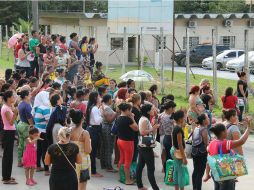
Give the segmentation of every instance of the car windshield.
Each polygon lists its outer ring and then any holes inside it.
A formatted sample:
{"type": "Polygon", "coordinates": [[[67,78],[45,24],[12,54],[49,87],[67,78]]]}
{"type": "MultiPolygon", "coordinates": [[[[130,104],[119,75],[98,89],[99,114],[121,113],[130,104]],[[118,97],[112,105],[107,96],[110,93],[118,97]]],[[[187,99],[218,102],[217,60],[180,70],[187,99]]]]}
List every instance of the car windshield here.
{"type": "MultiPolygon", "coordinates": [[[[249,52],[248,54],[248,58],[249,60],[253,58],[254,54],[254,52],[249,52]]],[[[245,54],[244,54],[240,56],[239,59],[239,60],[244,61],[245,57],[245,54]]]]}

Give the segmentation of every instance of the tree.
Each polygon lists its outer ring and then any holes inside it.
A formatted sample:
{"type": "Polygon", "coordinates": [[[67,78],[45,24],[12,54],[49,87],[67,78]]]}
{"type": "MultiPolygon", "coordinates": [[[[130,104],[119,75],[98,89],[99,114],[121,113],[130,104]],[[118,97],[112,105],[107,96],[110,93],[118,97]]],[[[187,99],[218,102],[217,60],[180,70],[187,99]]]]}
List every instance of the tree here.
{"type": "Polygon", "coordinates": [[[19,18],[17,23],[13,23],[14,26],[17,31],[19,31],[19,28],[21,25],[22,29],[23,34],[24,33],[28,33],[30,30],[32,26],[32,22],[30,21],[26,21],[20,18],[19,18]]]}

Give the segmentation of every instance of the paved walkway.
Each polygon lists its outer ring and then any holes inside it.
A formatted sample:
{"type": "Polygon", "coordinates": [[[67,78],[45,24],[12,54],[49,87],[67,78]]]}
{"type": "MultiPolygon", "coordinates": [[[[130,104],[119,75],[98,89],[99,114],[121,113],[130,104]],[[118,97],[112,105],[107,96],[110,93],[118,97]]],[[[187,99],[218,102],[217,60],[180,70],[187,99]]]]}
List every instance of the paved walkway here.
{"type": "MultiPolygon", "coordinates": [[[[48,190],[49,188],[48,181],[48,177],[46,177],[41,173],[36,173],[34,178],[38,181],[38,185],[31,187],[25,186],[25,182],[24,169],[16,167],[17,162],[15,158],[14,160],[13,175],[19,183],[18,185],[4,185],[0,182],[0,190],[48,190]]],[[[254,162],[252,161],[254,156],[254,137],[251,137],[248,141],[244,147],[244,151],[246,156],[248,167],[249,175],[239,178],[236,189],[239,190],[251,190],[254,186],[254,162]]],[[[102,178],[93,178],[88,182],[88,186],[87,190],[102,190],[106,187],[112,187],[119,186],[126,190],[137,190],[137,186],[126,186],[118,182],[118,174],[113,174],[104,172],[99,170],[99,172],[103,173],[104,177],[102,178]]],[[[173,187],[169,187],[163,184],[163,175],[161,171],[162,167],[161,164],[160,159],[156,158],[156,179],[160,188],[166,190],[173,189],[173,187]]],[[[213,190],[213,184],[211,180],[203,185],[203,190],[213,190]]],[[[143,181],[145,186],[150,187],[149,183],[147,178],[146,169],[144,169],[143,174],[143,181]]],[[[192,160],[188,160],[188,165],[191,176],[192,170],[192,160]]],[[[192,190],[192,186],[188,186],[184,189],[192,190]]],[[[159,146],[155,149],[158,154],[159,152],[159,146]]],[[[16,158],[16,153],[15,151],[14,157],[16,158]]],[[[2,164],[0,161],[0,168],[2,168],[1,165],[2,164]]],[[[15,149],[16,150],[16,146],[15,149]]]]}

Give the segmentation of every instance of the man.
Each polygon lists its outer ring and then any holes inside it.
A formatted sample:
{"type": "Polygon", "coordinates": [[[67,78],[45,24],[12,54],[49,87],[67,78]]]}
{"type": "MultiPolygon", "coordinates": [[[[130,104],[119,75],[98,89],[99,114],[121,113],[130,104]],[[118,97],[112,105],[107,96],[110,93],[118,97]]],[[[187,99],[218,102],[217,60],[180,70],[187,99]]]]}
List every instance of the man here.
{"type": "Polygon", "coordinates": [[[32,38],[30,38],[29,43],[29,48],[30,50],[34,55],[35,56],[33,61],[30,62],[32,74],[30,75],[34,75],[34,71],[36,68],[36,75],[35,75],[38,79],[39,75],[39,68],[38,59],[38,55],[37,53],[39,48],[38,45],[40,44],[39,39],[38,41],[39,36],[38,32],[36,30],[32,30],[31,34],[32,36],[32,38]]]}

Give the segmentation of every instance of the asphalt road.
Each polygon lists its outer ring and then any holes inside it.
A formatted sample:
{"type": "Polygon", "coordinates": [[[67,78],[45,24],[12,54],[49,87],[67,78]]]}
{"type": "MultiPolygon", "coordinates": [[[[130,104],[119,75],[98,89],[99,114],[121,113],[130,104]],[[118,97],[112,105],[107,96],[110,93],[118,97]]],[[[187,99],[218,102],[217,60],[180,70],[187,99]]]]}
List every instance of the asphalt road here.
{"type": "MultiPolygon", "coordinates": [[[[49,177],[45,177],[42,173],[35,173],[35,178],[38,183],[38,185],[31,187],[25,185],[25,180],[24,169],[16,167],[17,163],[16,155],[16,146],[15,148],[14,158],[13,173],[13,177],[15,177],[19,183],[18,185],[5,185],[0,182],[0,190],[48,190],[49,188],[48,181],[49,177]]],[[[236,190],[249,190],[253,189],[254,185],[254,164],[253,160],[254,154],[254,136],[251,136],[248,140],[244,147],[244,152],[246,157],[248,168],[249,175],[238,178],[239,181],[236,186],[236,190]]],[[[137,190],[137,186],[127,186],[122,184],[118,182],[118,174],[114,174],[103,172],[105,171],[97,170],[105,176],[102,178],[92,178],[88,183],[87,190],[103,190],[103,188],[110,187],[120,186],[125,190],[137,190]]],[[[156,179],[159,186],[162,190],[174,189],[172,187],[166,186],[163,182],[163,173],[161,172],[162,168],[161,162],[159,158],[156,158],[156,179]]],[[[211,180],[207,183],[203,184],[203,190],[213,190],[213,183],[211,180]]],[[[143,174],[143,182],[146,187],[150,187],[146,173],[146,169],[144,169],[143,174]]],[[[191,178],[192,170],[192,161],[190,158],[188,161],[188,166],[191,178]]],[[[160,150],[159,146],[158,145],[155,150],[159,155],[160,150]]],[[[184,189],[192,190],[192,186],[190,185],[184,189]]],[[[0,162],[0,169],[1,167],[2,162],[0,162]]]]}

